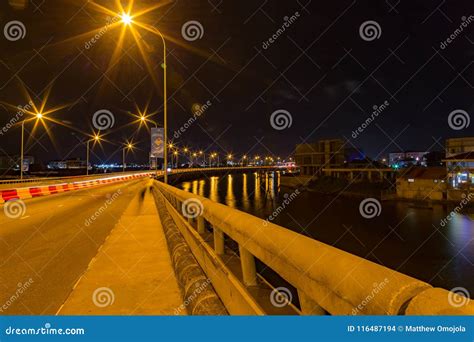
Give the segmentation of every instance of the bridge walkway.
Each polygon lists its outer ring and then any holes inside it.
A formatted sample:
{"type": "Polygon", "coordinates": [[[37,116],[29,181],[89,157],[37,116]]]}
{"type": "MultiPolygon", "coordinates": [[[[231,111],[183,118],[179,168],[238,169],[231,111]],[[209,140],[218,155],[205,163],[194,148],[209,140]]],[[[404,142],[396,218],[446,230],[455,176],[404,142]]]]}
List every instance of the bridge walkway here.
{"type": "Polygon", "coordinates": [[[81,277],[75,285],[73,290],[58,312],[59,315],[163,315],[186,314],[186,310],[177,310],[183,303],[181,292],[173,269],[164,234],[153,197],[148,187],[143,192],[139,193],[124,211],[123,215],[81,277]]]}

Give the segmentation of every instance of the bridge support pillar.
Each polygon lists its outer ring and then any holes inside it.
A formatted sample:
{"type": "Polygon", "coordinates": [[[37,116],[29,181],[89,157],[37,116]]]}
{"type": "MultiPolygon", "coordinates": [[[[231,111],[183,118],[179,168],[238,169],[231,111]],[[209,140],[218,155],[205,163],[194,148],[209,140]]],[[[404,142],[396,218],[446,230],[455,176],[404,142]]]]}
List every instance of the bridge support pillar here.
{"type": "Polygon", "coordinates": [[[205,221],[203,217],[201,216],[200,215],[197,219],[197,230],[199,234],[204,234],[205,232],[205,221]]]}
{"type": "Polygon", "coordinates": [[[302,291],[298,289],[298,295],[300,303],[302,315],[326,315],[326,311],[302,291]]]}
{"type": "Polygon", "coordinates": [[[247,286],[257,286],[257,279],[255,259],[253,255],[246,249],[240,245],[239,246],[240,257],[242,270],[244,284],[247,286]]]}
{"type": "Polygon", "coordinates": [[[221,255],[225,254],[224,253],[224,235],[223,231],[215,227],[213,227],[214,235],[213,233],[214,239],[214,247],[216,254],[221,255]]]}

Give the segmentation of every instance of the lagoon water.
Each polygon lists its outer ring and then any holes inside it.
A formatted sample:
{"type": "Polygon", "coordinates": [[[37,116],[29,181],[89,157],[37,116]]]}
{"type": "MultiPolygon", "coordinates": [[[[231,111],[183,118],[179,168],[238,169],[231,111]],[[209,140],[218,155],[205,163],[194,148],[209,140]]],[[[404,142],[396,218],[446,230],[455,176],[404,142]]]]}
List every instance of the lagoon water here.
{"type": "Polygon", "coordinates": [[[441,223],[450,213],[456,205],[434,204],[432,208],[414,205],[407,202],[382,202],[382,209],[380,215],[372,219],[363,218],[359,211],[359,205],[362,199],[357,199],[323,195],[311,192],[302,192],[295,197],[292,190],[280,186],[280,174],[276,172],[264,174],[250,173],[205,178],[182,183],[178,186],[185,190],[257,216],[266,219],[288,198],[294,198],[291,202],[272,222],[325,243],[427,282],[435,286],[451,289],[457,287],[464,287],[474,296],[474,210],[463,214],[456,214],[444,227],[441,223]]]}

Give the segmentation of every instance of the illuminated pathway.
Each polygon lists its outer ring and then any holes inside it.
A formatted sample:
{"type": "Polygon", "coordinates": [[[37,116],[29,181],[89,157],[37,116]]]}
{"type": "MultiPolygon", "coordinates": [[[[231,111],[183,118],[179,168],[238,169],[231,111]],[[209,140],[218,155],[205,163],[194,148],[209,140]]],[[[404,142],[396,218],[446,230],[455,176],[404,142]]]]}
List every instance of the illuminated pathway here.
{"type": "Polygon", "coordinates": [[[96,188],[86,189],[49,196],[26,200],[26,210],[23,217],[15,219],[9,218],[4,215],[0,215],[0,261],[0,303],[8,303],[10,297],[18,291],[18,284],[26,284],[31,278],[32,284],[3,312],[9,314],[55,314],[67,297],[76,282],[118,221],[124,211],[137,193],[145,188],[145,181],[132,181],[134,182],[108,185],[96,188]],[[102,214],[96,215],[97,211],[104,207],[108,203],[102,214]],[[97,217],[91,225],[87,223],[92,217],[97,217]]]}
{"type": "MultiPolygon", "coordinates": [[[[138,193],[124,212],[118,223],[109,236],[67,300],[58,313],[75,315],[80,314],[124,314],[129,315],[134,314],[141,315],[145,314],[174,315],[175,311],[182,303],[181,293],[172,267],[164,233],[158,215],[154,200],[149,189],[152,180],[147,180],[147,187],[138,193]]],[[[185,311],[179,313],[185,314],[185,311]]]]}

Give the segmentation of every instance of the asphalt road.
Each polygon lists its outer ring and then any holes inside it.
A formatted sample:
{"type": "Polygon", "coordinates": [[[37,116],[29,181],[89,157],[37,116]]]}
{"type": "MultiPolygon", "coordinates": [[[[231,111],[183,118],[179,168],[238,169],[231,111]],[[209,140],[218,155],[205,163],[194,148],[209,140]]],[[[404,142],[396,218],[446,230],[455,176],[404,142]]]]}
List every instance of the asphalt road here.
{"type": "Polygon", "coordinates": [[[146,187],[146,179],[103,186],[39,198],[25,200],[22,214],[19,218],[7,217],[4,204],[0,209],[0,315],[9,314],[31,314],[54,315],[70,293],[73,287],[101,246],[134,196],[146,187]]]}

